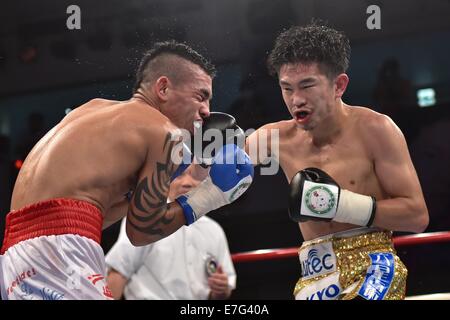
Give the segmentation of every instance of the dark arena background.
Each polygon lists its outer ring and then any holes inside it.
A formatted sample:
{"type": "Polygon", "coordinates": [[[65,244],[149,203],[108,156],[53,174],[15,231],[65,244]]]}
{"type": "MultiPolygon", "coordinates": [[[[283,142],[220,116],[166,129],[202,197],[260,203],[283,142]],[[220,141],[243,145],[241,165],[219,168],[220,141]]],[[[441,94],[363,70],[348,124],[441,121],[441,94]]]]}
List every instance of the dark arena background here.
{"type": "MultiPolygon", "coordinates": [[[[366,106],[390,116],[403,131],[422,186],[430,216],[430,224],[421,237],[411,237],[406,233],[394,233],[401,240],[396,244],[398,253],[409,269],[407,297],[450,292],[450,245],[447,233],[450,229],[450,0],[375,1],[355,0],[338,1],[318,0],[123,0],[98,1],[78,0],[74,1],[54,0],[22,1],[2,1],[0,12],[0,238],[3,239],[5,216],[9,212],[12,189],[21,164],[35,143],[70,111],[91,99],[99,97],[114,100],[130,99],[135,69],[142,54],[156,41],[173,39],[187,43],[210,58],[219,71],[214,81],[211,111],[223,111],[233,115],[244,130],[290,117],[283,102],[277,80],[268,74],[265,61],[278,33],[289,26],[307,24],[313,19],[321,19],[332,27],[345,32],[351,40],[352,52],[348,73],[350,82],[343,99],[348,104],[366,106]],[[79,28],[69,29],[70,5],[77,5],[81,12],[79,28]]],[[[237,202],[208,214],[223,227],[228,238],[230,250],[236,259],[237,285],[230,298],[238,300],[292,300],[294,286],[300,274],[300,265],[295,250],[303,242],[297,224],[289,219],[287,211],[287,181],[282,172],[271,176],[260,175],[257,168],[253,186],[237,202]],[[242,257],[241,253],[250,251],[251,255],[242,257]]],[[[118,236],[119,222],[103,232],[102,246],[106,254],[118,236]]]]}

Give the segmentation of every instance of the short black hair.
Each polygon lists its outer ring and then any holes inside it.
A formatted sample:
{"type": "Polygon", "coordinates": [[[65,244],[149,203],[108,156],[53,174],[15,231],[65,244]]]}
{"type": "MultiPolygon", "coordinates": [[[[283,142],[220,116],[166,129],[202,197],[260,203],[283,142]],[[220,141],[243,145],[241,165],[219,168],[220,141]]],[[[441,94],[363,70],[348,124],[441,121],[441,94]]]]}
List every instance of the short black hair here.
{"type": "Polygon", "coordinates": [[[347,70],[349,65],[350,55],[351,50],[349,40],[344,33],[323,25],[313,22],[306,26],[294,26],[284,31],[277,37],[274,47],[270,53],[267,62],[269,72],[273,75],[278,75],[281,67],[286,64],[305,63],[318,63],[320,68],[330,79],[347,70]]]}
{"type": "Polygon", "coordinates": [[[175,56],[190,62],[198,66],[213,79],[216,73],[215,66],[207,59],[185,43],[181,43],[174,40],[168,40],[170,41],[159,42],[155,43],[152,48],[143,55],[136,73],[136,79],[133,92],[137,91],[141,85],[141,83],[147,79],[147,73],[154,71],[157,73],[171,72],[176,74],[178,65],[174,64],[166,63],[166,65],[161,65],[161,63],[156,64],[152,69],[160,69],[158,70],[149,70],[148,68],[150,64],[158,58],[164,56],[175,56]]]}

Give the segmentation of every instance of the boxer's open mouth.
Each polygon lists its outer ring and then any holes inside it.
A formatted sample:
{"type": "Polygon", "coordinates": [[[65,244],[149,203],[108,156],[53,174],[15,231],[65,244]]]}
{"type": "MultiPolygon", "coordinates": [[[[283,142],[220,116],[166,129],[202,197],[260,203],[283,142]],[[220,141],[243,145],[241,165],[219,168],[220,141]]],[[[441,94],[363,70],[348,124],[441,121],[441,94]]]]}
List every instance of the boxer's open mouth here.
{"type": "Polygon", "coordinates": [[[310,112],[305,110],[300,110],[302,111],[296,111],[294,114],[296,120],[303,120],[307,118],[310,114],[310,112]]]}

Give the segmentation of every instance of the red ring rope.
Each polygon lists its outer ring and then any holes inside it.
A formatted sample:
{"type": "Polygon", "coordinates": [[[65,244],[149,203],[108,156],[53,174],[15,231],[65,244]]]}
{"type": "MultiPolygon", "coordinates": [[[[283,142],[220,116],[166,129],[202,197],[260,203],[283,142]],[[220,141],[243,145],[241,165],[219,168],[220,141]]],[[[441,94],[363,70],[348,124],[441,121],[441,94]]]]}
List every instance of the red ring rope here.
{"type": "MultiPolygon", "coordinates": [[[[292,248],[270,249],[264,249],[232,254],[232,259],[234,263],[278,259],[294,257],[298,257],[298,250],[297,246],[292,248]]],[[[431,233],[424,233],[409,235],[394,237],[393,241],[396,248],[415,245],[437,243],[450,242],[450,232],[435,232],[431,233]]]]}

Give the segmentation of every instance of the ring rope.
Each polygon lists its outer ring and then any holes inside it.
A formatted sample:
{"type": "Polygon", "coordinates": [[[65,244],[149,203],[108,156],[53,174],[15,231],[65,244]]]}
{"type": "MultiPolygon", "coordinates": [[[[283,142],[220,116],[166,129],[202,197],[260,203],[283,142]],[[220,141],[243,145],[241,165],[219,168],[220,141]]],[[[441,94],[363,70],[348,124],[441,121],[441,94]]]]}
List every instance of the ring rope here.
{"type": "MultiPolygon", "coordinates": [[[[263,249],[231,254],[234,263],[247,262],[278,259],[289,258],[298,256],[298,247],[293,247],[289,248],[263,249]]],[[[450,242],[450,230],[445,232],[439,232],[423,233],[410,235],[398,236],[393,238],[394,246],[397,248],[408,246],[436,243],[450,242]]]]}

